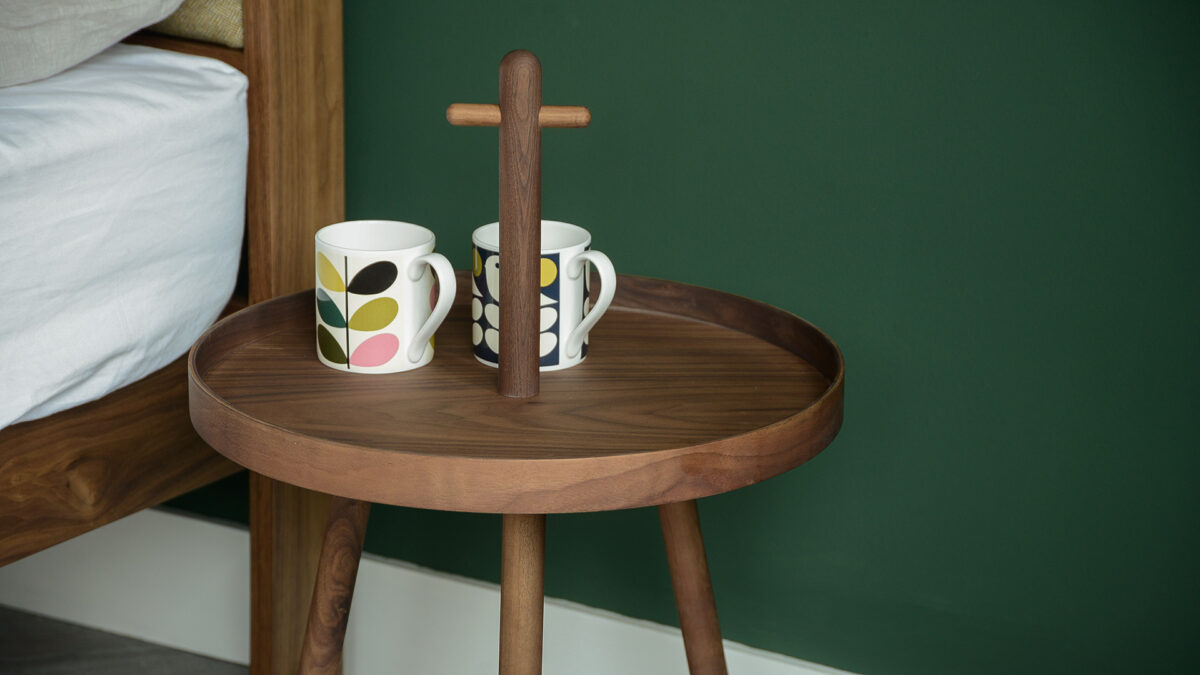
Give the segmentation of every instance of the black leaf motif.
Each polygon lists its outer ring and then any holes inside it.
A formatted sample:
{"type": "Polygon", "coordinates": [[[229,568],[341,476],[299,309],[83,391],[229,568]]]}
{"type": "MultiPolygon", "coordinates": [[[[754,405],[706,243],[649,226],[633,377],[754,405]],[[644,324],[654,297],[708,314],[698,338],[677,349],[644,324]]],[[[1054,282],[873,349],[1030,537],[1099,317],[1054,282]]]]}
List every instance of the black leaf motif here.
{"type": "Polygon", "coordinates": [[[379,261],[368,266],[357,273],[350,282],[347,289],[350,293],[365,295],[378,294],[388,289],[394,282],[398,275],[397,267],[390,261],[379,261]]]}

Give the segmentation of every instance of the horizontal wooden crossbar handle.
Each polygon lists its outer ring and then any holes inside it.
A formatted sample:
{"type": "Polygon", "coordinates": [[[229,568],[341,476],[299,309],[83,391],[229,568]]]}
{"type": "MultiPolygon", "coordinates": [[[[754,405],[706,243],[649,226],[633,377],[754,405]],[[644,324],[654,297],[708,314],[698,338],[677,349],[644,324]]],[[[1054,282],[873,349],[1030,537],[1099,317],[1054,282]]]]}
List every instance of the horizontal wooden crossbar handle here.
{"type": "MultiPolygon", "coordinates": [[[[495,104],[480,104],[454,103],[447,108],[446,117],[451,124],[457,126],[499,126],[501,119],[500,107],[495,104]]],[[[539,126],[546,128],[582,128],[589,124],[591,118],[589,108],[582,106],[542,106],[539,111],[539,126]]]]}

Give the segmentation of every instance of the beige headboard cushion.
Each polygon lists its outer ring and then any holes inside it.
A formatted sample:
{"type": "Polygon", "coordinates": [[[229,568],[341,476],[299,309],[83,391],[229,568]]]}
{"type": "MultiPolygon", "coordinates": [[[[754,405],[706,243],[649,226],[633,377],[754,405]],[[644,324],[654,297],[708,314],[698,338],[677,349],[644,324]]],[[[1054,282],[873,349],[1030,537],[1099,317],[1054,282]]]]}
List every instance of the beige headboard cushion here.
{"type": "Polygon", "coordinates": [[[170,35],[219,44],[235,48],[243,48],[244,42],[242,0],[184,0],[183,4],[169,17],[151,27],[154,31],[170,35]]]}

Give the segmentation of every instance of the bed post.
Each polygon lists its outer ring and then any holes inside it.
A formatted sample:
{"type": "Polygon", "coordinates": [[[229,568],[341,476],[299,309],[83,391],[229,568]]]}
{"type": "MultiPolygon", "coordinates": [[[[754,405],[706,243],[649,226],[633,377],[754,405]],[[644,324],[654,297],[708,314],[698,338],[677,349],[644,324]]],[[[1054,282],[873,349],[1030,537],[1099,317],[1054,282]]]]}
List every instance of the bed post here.
{"type": "MultiPolygon", "coordinates": [[[[313,235],[319,227],[344,219],[344,189],[342,11],[340,0],[244,0],[246,74],[249,79],[250,154],[247,199],[250,303],[313,286],[313,235]]],[[[296,672],[323,531],[329,508],[329,497],[251,474],[251,672],[255,675],[290,675],[296,672]]]]}

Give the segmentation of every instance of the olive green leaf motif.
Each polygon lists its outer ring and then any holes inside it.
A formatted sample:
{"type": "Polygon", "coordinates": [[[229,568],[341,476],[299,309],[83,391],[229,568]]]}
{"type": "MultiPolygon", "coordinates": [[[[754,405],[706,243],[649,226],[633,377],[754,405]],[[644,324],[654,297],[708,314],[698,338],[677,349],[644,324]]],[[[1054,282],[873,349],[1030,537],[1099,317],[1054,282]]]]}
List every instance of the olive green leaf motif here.
{"type": "Polygon", "coordinates": [[[318,325],[317,329],[318,345],[322,355],[325,359],[333,363],[339,364],[343,364],[347,363],[347,357],[336,339],[323,325],[318,325]]]}

